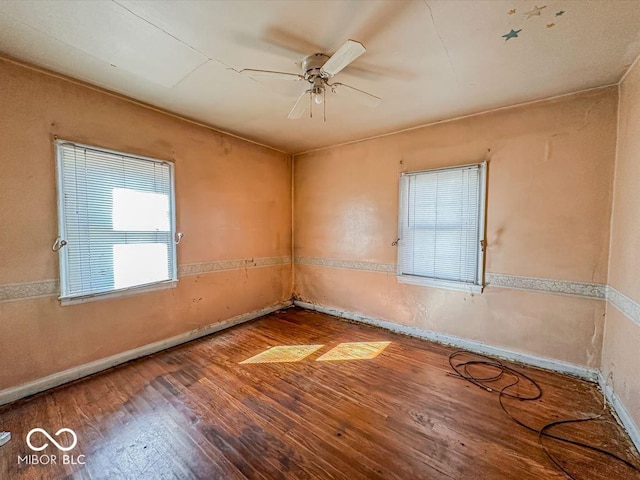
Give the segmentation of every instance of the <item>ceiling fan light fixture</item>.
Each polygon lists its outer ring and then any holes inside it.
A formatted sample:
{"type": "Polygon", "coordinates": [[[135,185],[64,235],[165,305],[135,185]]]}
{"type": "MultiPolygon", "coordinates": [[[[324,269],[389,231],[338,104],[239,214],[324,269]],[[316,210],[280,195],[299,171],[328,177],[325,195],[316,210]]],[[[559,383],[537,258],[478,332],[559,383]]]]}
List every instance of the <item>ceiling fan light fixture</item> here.
{"type": "Polygon", "coordinates": [[[318,105],[320,105],[323,103],[324,89],[319,87],[317,87],[313,89],[313,98],[314,102],[318,105]]]}

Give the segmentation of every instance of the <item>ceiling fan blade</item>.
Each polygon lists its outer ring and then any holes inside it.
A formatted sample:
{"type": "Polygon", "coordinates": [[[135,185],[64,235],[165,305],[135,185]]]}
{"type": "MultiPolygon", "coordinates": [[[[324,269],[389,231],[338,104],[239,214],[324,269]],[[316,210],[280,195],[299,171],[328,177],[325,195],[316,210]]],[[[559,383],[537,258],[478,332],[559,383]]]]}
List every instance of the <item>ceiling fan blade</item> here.
{"type": "Polygon", "coordinates": [[[244,69],[239,71],[240,74],[248,76],[254,78],[269,78],[287,80],[295,81],[304,80],[304,77],[300,75],[290,73],[255,69],[244,69]]]}
{"type": "Polygon", "coordinates": [[[381,101],[381,98],[351,86],[345,84],[339,83],[335,83],[330,85],[332,92],[342,95],[348,96],[367,106],[372,107],[378,106],[381,101]]]}
{"type": "Polygon", "coordinates": [[[288,115],[288,119],[299,119],[304,113],[307,109],[309,103],[306,97],[310,94],[310,90],[305,90],[300,96],[293,107],[288,115]]]}
{"type": "Polygon", "coordinates": [[[329,59],[321,68],[321,74],[327,78],[334,76],[366,51],[365,47],[359,42],[352,40],[347,40],[329,59]]]}

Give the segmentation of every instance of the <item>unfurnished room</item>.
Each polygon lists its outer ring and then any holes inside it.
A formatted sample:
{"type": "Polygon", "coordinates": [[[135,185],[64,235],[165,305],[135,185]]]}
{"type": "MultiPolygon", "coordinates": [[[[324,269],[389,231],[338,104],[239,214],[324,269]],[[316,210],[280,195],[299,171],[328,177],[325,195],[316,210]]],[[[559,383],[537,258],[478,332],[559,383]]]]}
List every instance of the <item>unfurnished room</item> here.
{"type": "Polygon", "coordinates": [[[0,479],[215,479],[398,480],[507,479],[640,480],[640,0],[0,0],[0,479]]]}

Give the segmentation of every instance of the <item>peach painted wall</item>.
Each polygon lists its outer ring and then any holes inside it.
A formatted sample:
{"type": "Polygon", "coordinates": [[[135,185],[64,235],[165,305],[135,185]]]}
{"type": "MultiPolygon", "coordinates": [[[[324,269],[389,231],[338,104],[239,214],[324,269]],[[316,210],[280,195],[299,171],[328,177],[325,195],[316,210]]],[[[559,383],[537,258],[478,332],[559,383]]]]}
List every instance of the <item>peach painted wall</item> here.
{"type": "Polygon", "coordinates": [[[640,425],[640,305],[640,230],[640,62],[636,61],[635,65],[620,85],[620,100],[618,124],[618,146],[616,162],[612,221],[609,281],[610,286],[621,294],[626,296],[631,301],[622,303],[613,301],[608,304],[603,354],[602,370],[603,374],[627,408],[637,425],[640,425]],[[620,310],[627,310],[626,314],[620,310]]]}
{"type": "Polygon", "coordinates": [[[21,284],[10,288],[25,289],[25,283],[55,280],[58,276],[58,257],[50,250],[57,233],[56,187],[53,136],[112,149],[175,161],[177,228],[186,234],[177,251],[179,265],[235,260],[281,257],[272,265],[234,269],[181,277],[177,288],[61,308],[56,296],[0,301],[0,390],[11,387],[60,371],[179,334],[290,299],[291,291],[291,157],[178,119],[99,91],[0,60],[0,249],[0,291],[9,284],[21,284]]]}
{"type": "Polygon", "coordinates": [[[397,252],[391,244],[397,235],[398,189],[399,173],[489,160],[487,272],[493,273],[598,284],[607,284],[610,212],[616,141],[617,87],[608,87],[442,123],[374,139],[294,156],[294,214],[295,294],[302,300],[400,323],[595,368],[600,366],[605,303],[598,299],[488,286],[481,295],[397,283],[394,273],[369,270],[395,265],[397,252]]]}

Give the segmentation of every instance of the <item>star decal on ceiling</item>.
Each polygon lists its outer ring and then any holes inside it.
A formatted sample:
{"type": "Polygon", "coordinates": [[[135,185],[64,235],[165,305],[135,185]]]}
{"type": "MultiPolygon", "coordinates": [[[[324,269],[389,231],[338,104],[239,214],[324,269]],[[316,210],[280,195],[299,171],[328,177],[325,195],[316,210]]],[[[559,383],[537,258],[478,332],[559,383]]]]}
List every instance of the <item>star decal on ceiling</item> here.
{"type": "Polygon", "coordinates": [[[501,36],[506,39],[504,40],[506,41],[512,38],[518,38],[518,34],[522,31],[522,29],[516,30],[510,29],[512,30],[508,33],[501,36]]]}
{"type": "Polygon", "coordinates": [[[561,16],[565,13],[567,13],[563,10],[558,11],[555,15],[557,17],[561,16]]]}
{"type": "Polygon", "coordinates": [[[550,29],[551,28],[552,28],[557,24],[553,23],[550,23],[546,25],[546,28],[550,29]]]}
{"type": "Polygon", "coordinates": [[[526,18],[529,19],[534,16],[540,16],[543,9],[546,8],[546,5],[541,7],[535,6],[529,11],[524,13],[525,16],[526,14],[526,18]]]}
{"type": "Polygon", "coordinates": [[[517,10],[516,9],[512,9],[508,11],[508,15],[512,15],[516,13],[517,10]]]}

